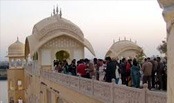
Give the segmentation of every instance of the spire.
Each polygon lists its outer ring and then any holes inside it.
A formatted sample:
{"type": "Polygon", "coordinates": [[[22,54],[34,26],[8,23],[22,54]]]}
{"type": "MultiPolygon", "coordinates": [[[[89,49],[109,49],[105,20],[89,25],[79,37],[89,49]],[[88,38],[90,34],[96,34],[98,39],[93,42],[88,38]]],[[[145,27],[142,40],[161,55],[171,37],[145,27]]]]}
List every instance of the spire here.
{"type": "Polygon", "coordinates": [[[57,3],[56,10],[56,14],[58,14],[58,5],[57,3]]]}
{"type": "Polygon", "coordinates": [[[53,8],[53,15],[55,15],[55,5],[53,8]]]}
{"type": "Polygon", "coordinates": [[[19,39],[17,35],[17,41],[15,42],[19,42],[19,39]]]}
{"type": "Polygon", "coordinates": [[[62,12],[60,7],[60,19],[62,16],[62,12]]]}
{"type": "Polygon", "coordinates": [[[124,40],[126,40],[126,37],[124,37],[124,40]]]}

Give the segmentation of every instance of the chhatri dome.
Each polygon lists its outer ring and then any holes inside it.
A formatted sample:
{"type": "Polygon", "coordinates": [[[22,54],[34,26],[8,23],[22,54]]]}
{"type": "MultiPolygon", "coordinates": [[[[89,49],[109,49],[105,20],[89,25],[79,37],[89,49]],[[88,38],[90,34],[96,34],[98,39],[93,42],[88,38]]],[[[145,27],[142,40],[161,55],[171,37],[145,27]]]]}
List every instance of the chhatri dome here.
{"type": "Polygon", "coordinates": [[[69,20],[66,19],[62,17],[62,13],[60,9],[60,11],[58,11],[58,6],[56,10],[54,8],[53,13],[51,16],[44,19],[35,24],[33,28],[32,35],[31,35],[26,38],[25,45],[25,55],[26,57],[30,54],[31,57],[35,55],[37,52],[38,57],[40,57],[40,59],[46,58],[46,57],[43,56],[50,56],[48,58],[52,59],[50,60],[59,59],[58,56],[65,55],[70,58],[68,60],[84,58],[84,47],[86,47],[94,56],[95,54],[93,47],[87,39],[85,39],[83,33],[80,28],[69,20]],[[60,54],[58,53],[60,50],[60,54]],[[56,58],[55,56],[56,54],[56,58]]]}
{"type": "Polygon", "coordinates": [[[105,56],[107,56],[105,57],[109,56],[113,58],[120,58],[124,57],[129,58],[133,58],[137,56],[138,54],[142,53],[143,49],[140,47],[135,43],[130,40],[125,40],[127,39],[122,40],[118,39],[120,40],[117,42],[113,42],[112,46],[110,48],[107,52],[105,56]]]}
{"type": "Polygon", "coordinates": [[[8,47],[8,57],[17,57],[24,56],[24,44],[20,42],[18,38],[17,38],[16,42],[15,42],[8,47]]]}

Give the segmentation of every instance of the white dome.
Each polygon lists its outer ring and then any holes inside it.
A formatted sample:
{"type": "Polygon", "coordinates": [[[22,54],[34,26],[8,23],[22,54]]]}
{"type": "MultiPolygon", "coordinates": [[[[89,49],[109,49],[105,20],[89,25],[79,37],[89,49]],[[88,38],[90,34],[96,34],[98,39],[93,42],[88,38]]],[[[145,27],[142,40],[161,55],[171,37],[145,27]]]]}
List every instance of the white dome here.
{"type": "Polygon", "coordinates": [[[54,38],[63,36],[67,36],[72,38],[73,39],[74,39],[80,43],[85,47],[94,55],[95,55],[95,53],[92,46],[88,40],[84,38],[84,36],[80,28],[76,25],[70,21],[59,16],[61,15],[58,14],[56,14],[52,16],[44,19],[39,22],[36,24],[35,24],[33,28],[32,35],[31,35],[26,38],[25,45],[25,55],[26,57],[29,53],[32,57],[36,51],[43,45],[47,42],[53,39],[54,38]]]}
{"type": "Polygon", "coordinates": [[[15,57],[18,56],[16,57],[20,56],[24,56],[24,44],[22,43],[17,39],[17,41],[9,46],[8,49],[8,57],[15,57]]]}
{"type": "Polygon", "coordinates": [[[50,17],[46,18],[42,20],[36,24],[34,25],[32,34],[33,34],[38,38],[36,39],[41,39],[47,35],[49,35],[50,32],[59,31],[57,30],[61,31],[65,31],[65,30],[70,32],[73,36],[75,36],[80,39],[83,40],[84,36],[82,32],[79,27],[70,21],[66,19],[59,17],[61,16],[57,14],[55,15],[54,15],[50,17]]]}
{"type": "Polygon", "coordinates": [[[126,40],[122,40],[114,43],[113,44],[110,48],[106,54],[106,56],[109,56],[114,58],[117,57],[132,57],[137,56],[135,55],[143,51],[141,47],[139,47],[136,43],[126,40]]]}

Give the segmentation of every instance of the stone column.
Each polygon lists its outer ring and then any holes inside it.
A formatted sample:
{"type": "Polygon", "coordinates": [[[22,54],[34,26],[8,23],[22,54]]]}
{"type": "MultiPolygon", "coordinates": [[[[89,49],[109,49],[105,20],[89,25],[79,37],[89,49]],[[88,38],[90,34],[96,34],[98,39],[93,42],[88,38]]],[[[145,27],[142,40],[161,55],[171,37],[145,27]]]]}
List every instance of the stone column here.
{"type": "Polygon", "coordinates": [[[160,6],[163,10],[163,16],[166,23],[167,35],[167,76],[168,74],[167,81],[167,103],[174,103],[174,0],[158,0],[158,2],[160,6]]]}

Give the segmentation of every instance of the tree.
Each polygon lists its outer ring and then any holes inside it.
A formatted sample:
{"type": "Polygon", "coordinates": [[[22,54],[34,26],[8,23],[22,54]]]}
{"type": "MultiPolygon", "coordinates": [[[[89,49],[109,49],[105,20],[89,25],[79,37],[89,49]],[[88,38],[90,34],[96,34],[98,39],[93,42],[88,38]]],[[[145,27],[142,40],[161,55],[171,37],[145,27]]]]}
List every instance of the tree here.
{"type": "Polygon", "coordinates": [[[160,44],[157,48],[157,49],[161,54],[165,54],[166,56],[167,50],[167,42],[163,40],[162,43],[163,44],[160,44]]]}
{"type": "Polygon", "coordinates": [[[143,50],[136,55],[137,61],[141,64],[143,62],[145,55],[143,50]]]}

